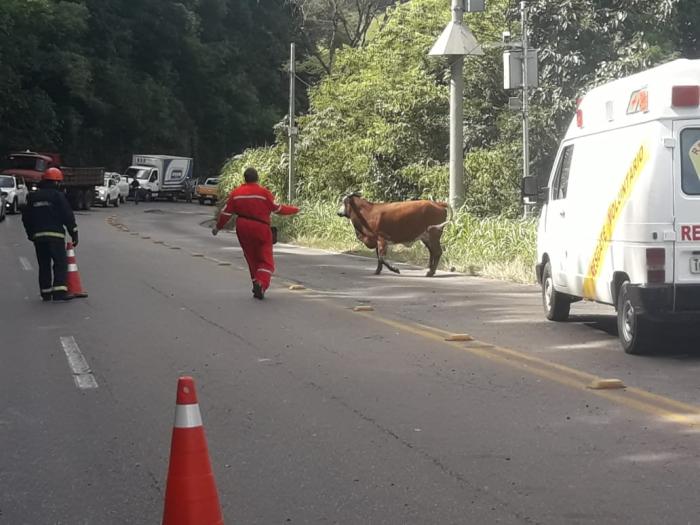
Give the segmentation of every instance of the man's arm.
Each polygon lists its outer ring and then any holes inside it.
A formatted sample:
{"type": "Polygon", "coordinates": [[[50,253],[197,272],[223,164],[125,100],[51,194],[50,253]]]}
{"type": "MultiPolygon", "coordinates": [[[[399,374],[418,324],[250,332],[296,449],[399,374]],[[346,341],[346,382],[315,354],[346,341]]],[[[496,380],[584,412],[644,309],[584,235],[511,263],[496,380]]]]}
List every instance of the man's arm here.
{"type": "Polygon", "coordinates": [[[272,208],[272,213],[275,213],[279,215],[292,215],[297,213],[301,210],[297,207],[292,205],[277,204],[274,195],[268,191],[268,197],[270,200],[272,208]]]}
{"type": "Polygon", "coordinates": [[[66,197],[63,193],[58,193],[58,205],[62,215],[64,225],[68,231],[74,246],[78,246],[78,229],[72,209],[66,197]]]}
{"type": "Polygon", "coordinates": [[[229,196],[226,204],[220,213],[215,226],[212,230],[212,234],[216,235],[220,229],[221,229],[226,225],[233,215],[235,211],[233,193],[232,191],[229,196]]]}

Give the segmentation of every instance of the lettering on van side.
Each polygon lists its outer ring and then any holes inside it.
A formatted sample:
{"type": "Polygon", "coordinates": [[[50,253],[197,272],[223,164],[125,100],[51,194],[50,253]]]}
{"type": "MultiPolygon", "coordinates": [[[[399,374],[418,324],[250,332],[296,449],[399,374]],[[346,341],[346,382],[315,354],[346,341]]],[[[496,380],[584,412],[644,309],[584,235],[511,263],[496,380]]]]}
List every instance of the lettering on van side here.
{"type": "Polygon", "coordinates": [[[700,225],[681,225],[680,229],[681,237],[680,241],[700,241],[700,225]]]}
{"type": "Polygon", "coordinates": [[[631,165],[626,174],[616,198],[610,204],[593,253],[583,285],[583,294],[586,299],[595,299],[595,284],[598,278],[617,222],[623,208],[630,196],[634,186],[649,158],[649,149],[643,144],[635,156],[631,165]]]}

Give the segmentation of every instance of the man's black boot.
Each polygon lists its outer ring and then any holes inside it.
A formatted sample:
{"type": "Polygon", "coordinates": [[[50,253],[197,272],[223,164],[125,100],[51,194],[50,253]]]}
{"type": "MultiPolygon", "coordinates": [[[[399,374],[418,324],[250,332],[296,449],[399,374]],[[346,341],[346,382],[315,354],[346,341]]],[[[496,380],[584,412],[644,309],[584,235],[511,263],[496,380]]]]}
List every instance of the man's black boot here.
{"type": "Polygon", "coordinates": [[[255,298],[262,300],[264,297],[264,292],[260,283],[254,280],[253,285],[253,294],[255,298]]]}

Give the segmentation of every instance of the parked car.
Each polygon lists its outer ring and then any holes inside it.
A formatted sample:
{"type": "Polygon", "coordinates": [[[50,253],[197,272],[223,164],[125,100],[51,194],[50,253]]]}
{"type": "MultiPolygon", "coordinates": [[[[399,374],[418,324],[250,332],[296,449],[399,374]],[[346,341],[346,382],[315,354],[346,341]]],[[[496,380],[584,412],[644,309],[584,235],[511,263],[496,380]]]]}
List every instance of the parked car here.
{"type": "Polygon", "coordinates": [[[28,192],[28,189],[23,178],[18,176],[4,175],[0,175],[0,192],[4,198],[3,208],[10,214],[16,214],[22,206],[26,204],[28,192]]]}
{"type": "Polygon", "coordinates": [[[129,195],[130,185],[129,187],[129,182],[126,177],[118,173],[114,172],[106,172],[105,175],[108,176],[114,180],[119,190],[119,202],[124,203],[129,195]]]}
{"type": "Polygon", "coordinates": [[[196,185],[195,192],[196,197],[201,205],[208,201],[211,204],[215,204],[218,197],[218,186],[219,178],[207,178],[204,182],[204,184],[196,185]]]}
{"type": "Polygon", "coordinates": [[[104,185],[95,187],[95,201],[99,203],[105,208],[111,204],[118,208],[121,197],[119,188],[116,181],[110,175],[105,175],[104,180],[104,185]]]}

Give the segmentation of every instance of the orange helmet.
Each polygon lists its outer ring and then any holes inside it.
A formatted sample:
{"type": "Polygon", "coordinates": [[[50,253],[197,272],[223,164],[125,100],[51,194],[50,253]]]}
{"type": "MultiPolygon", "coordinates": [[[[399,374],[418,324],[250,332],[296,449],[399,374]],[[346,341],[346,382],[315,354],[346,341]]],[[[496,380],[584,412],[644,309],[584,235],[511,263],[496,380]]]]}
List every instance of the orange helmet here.
{"type": "Polygon", "coordinates": [[[62,171],[59,168],[51,167],[45,171],[42,177],[42,180],[46,180],[59,182],[64,180],[62,171]]]}

